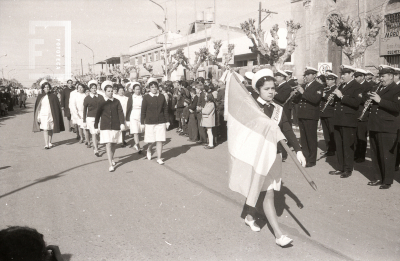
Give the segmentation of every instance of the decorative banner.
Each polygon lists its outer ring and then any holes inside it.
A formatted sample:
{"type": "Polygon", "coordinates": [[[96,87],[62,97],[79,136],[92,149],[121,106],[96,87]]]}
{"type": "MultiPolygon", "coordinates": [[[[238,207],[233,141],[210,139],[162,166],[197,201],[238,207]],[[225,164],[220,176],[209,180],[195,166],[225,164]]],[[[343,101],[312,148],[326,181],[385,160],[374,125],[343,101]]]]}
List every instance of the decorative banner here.
{"type": "Polygon", "coordinates": [[[332,63],[328,62],[323,62],[325,63],[318,63],[318,67],[319,75],[325,75],[327,70],[332,70],[332,63]]]}
{"type": "Polygon", "coordinates": [[[399,32],[393,32],[392,34],[388,34],[383,38],[380,39],[380,56],[395,55],[399,55],[400,53],[400,37],[398,33],[399,32]]]}

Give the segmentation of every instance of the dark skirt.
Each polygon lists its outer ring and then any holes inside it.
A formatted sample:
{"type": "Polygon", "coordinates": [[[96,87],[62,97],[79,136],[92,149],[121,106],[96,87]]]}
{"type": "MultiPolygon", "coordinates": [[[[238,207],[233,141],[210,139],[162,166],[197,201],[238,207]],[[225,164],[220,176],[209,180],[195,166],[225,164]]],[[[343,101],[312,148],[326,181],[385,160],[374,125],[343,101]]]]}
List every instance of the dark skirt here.
{"type": "Polygon", "coordinates": [[[198,128],[198,123],[196,118],[196,114],[194,113],[190,113],[188,124],[188,131],[189,139],[193,141],[197,141],[198,139],[198,133],[199,135],[198,128]]]}

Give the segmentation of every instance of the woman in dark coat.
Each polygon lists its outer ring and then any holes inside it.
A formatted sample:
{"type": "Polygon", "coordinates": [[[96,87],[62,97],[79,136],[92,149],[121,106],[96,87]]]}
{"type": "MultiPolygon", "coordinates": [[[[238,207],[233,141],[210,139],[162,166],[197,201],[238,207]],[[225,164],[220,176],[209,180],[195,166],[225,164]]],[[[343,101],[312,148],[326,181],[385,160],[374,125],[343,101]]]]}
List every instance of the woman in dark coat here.
{"type": "Polygon", "coordinates": [[[65,130],[61,109],[60,103],[58,97],[50,92],[51,88],[50,84],[46,80],[42,80],[40,84],[41,90],[42,88],[42,93],[38,95],[35,105],[34,113],[33,132],[39,132],[42,130],[44,131],[45,149],[49,149],[53,147],[52,142],[51,144],[53,133],[58,133],[65,130]]]}

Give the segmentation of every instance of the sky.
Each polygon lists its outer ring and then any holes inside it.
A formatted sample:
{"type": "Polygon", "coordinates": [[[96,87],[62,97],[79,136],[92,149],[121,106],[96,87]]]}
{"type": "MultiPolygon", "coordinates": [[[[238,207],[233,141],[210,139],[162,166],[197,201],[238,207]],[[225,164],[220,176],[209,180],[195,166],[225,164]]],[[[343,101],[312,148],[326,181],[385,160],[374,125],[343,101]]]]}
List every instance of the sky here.
{"type": "MultiPolygon", "coordinates": [[[[81,66],[81,59],[84,74],[88,71],[88,64],[92,64],[93,56],[92,51],[78,42],[83,43],[93,50],[95,63],[104,59],[122,54],[128,54],[129,46],[161,33],[153,22],[163,26],[164,15],[163,10],[149,0],[39,0],[0,0],[0,62],[1,76],[8,79],[15,78],[26,87],[30,87],[37,78],[37,73],[51,76],[64,73],[65,28],[61,26],[35,26],[34,35],[29,29],[29,25],[37,21],[71,21],[71,53],[72,73],[77,73],[81,66]],[[42,43],[31,44],[42,39],[42,43]]],[[[268,30],[272,23],[278,23],[282,26],[283,21],[290,16],[290,0],[157,0],[153,0],[166,8],[169,30],[173,32],[180,30],[182,34],[186,34],[189,24],[194,21],[196,11],[213,11],[215,3],[216,22],[236,27],[249,18],[258,18],[258,6],[260,1],[263,8],[278,12],[263,23],[263,28],[268,30]]],[[[95,66],[95,72],[100,71],[100,66],[95,66]]]]}

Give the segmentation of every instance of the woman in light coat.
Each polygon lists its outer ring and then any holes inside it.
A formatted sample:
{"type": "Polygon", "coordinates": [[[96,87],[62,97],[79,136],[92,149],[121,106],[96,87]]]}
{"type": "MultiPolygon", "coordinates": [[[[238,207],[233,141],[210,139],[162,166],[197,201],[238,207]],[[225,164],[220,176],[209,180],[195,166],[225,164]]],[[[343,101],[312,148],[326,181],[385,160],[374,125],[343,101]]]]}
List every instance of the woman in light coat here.
{"type": "Polygon", "coordinates": [[[214,149],[212,129],[215,125],[215,106],[213,94],[209,93],[205,96],[206,105],[202,109],[202,113],[201,126],[206,128],[207,130],[209,144],[203,148],[208,149],[214,149]]]}
{"type": "Polygon", "coordinates": [[[143,133],[143,128],[141,124],[141,109],[143,97],[141,94],[141,88],[139,83],[135,82],[133,84],[133,94],[129,97],[127,107],[127,111],[126,118],[128,122],[127,123],[130,129],[130,133],[134,135],[134,141],[135,143],[134,148],[140,153],[142,152],[142,148],[140,146],[139,141],[140,143],[139,137],[140,133],[143,133]]]}

